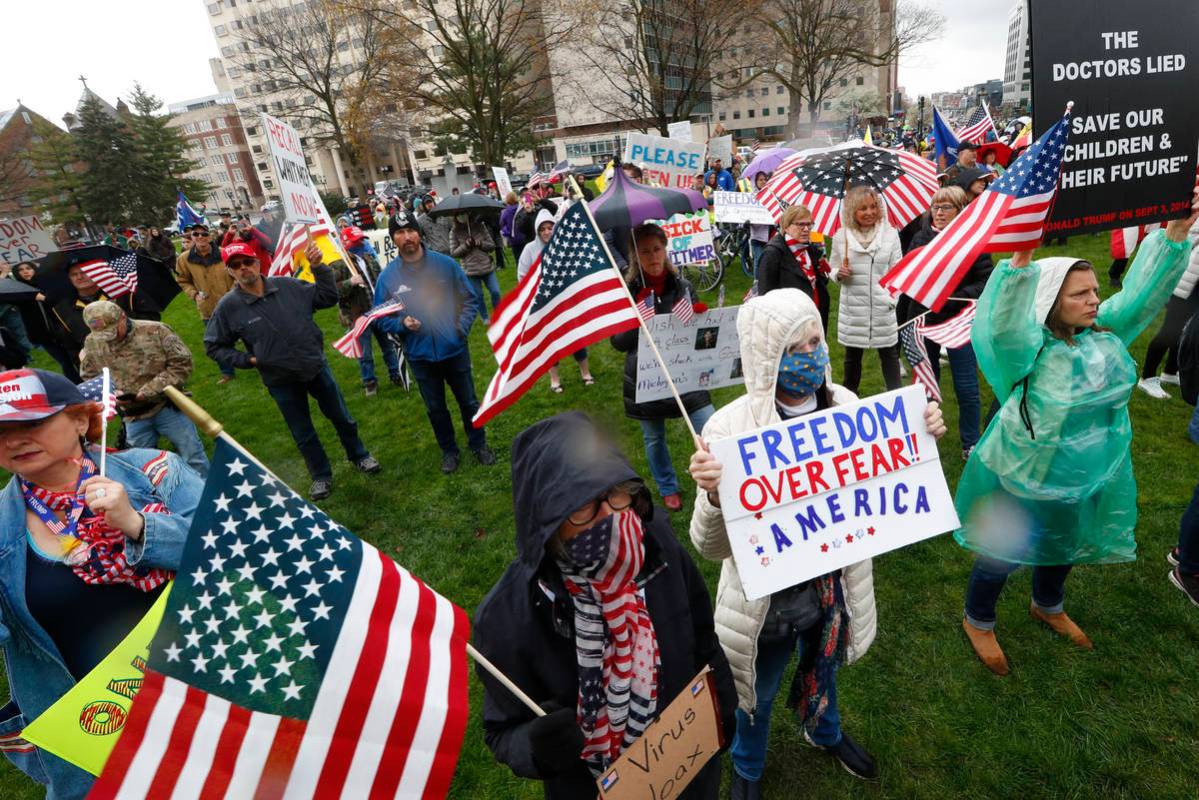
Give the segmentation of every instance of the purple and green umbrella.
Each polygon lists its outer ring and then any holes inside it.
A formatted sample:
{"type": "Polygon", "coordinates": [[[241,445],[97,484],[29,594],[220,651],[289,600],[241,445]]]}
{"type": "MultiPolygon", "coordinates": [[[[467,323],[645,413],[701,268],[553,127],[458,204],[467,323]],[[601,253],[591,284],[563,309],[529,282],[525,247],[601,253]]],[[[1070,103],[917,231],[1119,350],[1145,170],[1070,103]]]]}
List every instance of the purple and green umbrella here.
{"type": "Polygon", "coordinates": [[[708,209],[707,201],[700,192],[652,187],[637,183],[629,179],[618,164],[604,192],[588,204],[601,231],[632,228],[650,219],[666,219],[676,213],[684,214],[708,209]]]}

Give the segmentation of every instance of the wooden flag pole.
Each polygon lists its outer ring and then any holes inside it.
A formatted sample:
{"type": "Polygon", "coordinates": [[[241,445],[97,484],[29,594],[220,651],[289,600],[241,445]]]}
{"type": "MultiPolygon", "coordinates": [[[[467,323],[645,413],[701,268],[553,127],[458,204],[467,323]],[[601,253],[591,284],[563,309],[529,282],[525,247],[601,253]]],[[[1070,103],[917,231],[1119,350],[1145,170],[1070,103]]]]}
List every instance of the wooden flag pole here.
{"type": "MultiPolygon", "coordinates": [[[[253,461],[268,474],[278,479],[273,473],[226,432],[221,424],[206,411],[177,388],[169,385],[164,391],[170,401],[196,425],[199,430],[211,437],[224,439],[253,461]]],[[[481,666],[537,716],[545,716],[545,711],[493,664],[468,642],[466,646],[467,653],[481,666]]]]}
{"type": "MultiPolygon", "coordinates": [[[[684,403],[674,383],[663,357],[658,349],[646,322],[637,307],[637,303],[623,275],[617,266],[605,240],[601,235],[600,240],[610,265],[617,274],[635,312],[642,332],[650,346],[660,368],[665,376],[673,397],[681,411],[682,417],[697,447],[702,447],[702,440],[692,423],[684,403]]],[[[586,214],[597,231],[599,227],[586,201],[581,199],[575,202],[582,203],[586,214]]],[[[574,192],[583,196],[572,174],[568,179],[574,192]]]]}

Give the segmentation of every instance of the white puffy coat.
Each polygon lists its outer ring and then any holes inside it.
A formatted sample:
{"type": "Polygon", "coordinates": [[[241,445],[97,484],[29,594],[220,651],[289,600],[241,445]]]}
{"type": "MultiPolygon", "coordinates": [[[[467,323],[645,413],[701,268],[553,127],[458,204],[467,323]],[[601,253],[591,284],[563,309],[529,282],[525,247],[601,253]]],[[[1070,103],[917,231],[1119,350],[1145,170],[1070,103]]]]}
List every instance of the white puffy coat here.
{"type": "Polygon", "coordinates": [[[880,286],[879,281],[903,255],[898,233],[883,219],[869,246],[863,246],[855,234],[843,225],[833,237],[828,260],[832,278],[840,284],[839,308],[837,322],[837,339],[843,346],[859,348],[880,348],[895,345],[898,340],[895,301],[887,290],[880,286]],[[837,274],[847,257],[852,276],[841,280],[837,274]]]}
{"type": "Polygon", "coordinates": [[[1192,247],[1188,264],[1173,293],[1174,296],[1184,299],[1189,298],[1199,280],[1199,221],[1189,231],[1188,238],[1192,247]]]}
{"type": "MultiPolygon", "coordinates": [[[[755,298],[741,306],[737,321],[747,393],[717,411],[703,428],[704,440],[713,441],[781,421],[774,399],[778,368],[784,351],[807,321],[821,322],[819,312],[810,298],[799,289],[780,289],[755,298]]],[[[698,493],[690,526],[690,538],[697,551],[706,559],[723,562],[718,586],[714,616],[716,631],[729,662],[736,684],[740,708],[750,714],[758,707],[755,687],[758,638],[769,608],[770,596],[751,601],[744,594],[720,509],[711,504],[705,492],[698,493]]],[[[849,643],[847,660],[850,664],[864,654],[876,636],[877,624],[871,561],[867,560],[842,569],[842,585],[849,614],[849,643]]],[[[842,386],[830,384],[835,405],[854,401],[857,397],[842,386]]]]}

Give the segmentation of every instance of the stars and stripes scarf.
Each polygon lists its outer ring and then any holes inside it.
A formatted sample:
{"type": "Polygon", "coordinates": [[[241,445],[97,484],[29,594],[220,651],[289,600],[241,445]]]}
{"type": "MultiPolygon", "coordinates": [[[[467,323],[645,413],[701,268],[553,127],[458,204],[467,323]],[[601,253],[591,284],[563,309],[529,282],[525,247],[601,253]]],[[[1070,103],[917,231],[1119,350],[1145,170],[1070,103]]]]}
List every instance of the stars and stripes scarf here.
{"type": "Polygon", "coordinates": [[[596,777],[641,735],[656,715],[660,655],[655,631],[647,610],[643,591],[635,582],[645,560],[642,520],[631,508],[609,516],[567,543],[568,556],[557,561],[574,606],[575,642],[579,676],[577,719],[586,741],[581,756],[596,777]]]}
{"type": "Polygon", "coordinates": [[[813,264],[808,248],[810,247],[810,243],[801,243],[788,236],[784,236],[786,243],[805,276],[815,290],[817,283],[817,269],[823,275],[827,277],[830,270],[826,260],[821,259],[819,263],[813,264]]]}
{"type": "MultiPolygon", "coordinates": [[[[88,584],[130,584],[145,592],[151,591],[170,579],[174,573],[164,569],[129,565],[125,552],[126,534],[110,526],[102,515],[92,513],[87,507],[83,491],[53,492],[22,479],[20,483],[26,504],[59,538],[62,558],[77,576],[88,584]],[[58,519],[53,511],[63,511],[66,519],[58,519]]],[[[86,454],[82,460],[79,484],[97,473],[95,463],[86,454]]],[[[151,503],[142,508],[143,513],[170,513],[162,503],[151,503]]]]}

